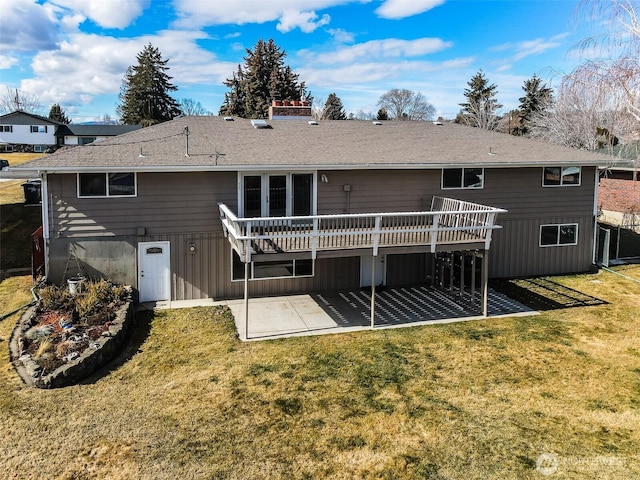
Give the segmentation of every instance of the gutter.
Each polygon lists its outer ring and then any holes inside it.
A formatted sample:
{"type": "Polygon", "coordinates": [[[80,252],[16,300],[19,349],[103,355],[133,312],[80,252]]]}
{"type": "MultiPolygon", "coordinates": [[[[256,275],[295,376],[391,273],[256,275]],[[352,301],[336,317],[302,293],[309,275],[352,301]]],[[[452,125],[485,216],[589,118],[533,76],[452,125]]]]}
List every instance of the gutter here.
{"type": "MultiPolygon", "coordinates": [[[[8,173],[17,175],[6,178],[25,178],[24,175],[31,176],[44,173],[67,173],[120,172],[124,171],[133,172],[175,173],[188,172],[234,172],[238,171],[249,172],[276,171],[345,170],[439,170],[445,168],[518,168],[552,166],[558,165],[569,166],[585,166],[602,167],[604,162],[596,161],[575,161],[571,162],[553,161],[536,161],[527,163],[505,162],[435,163],[377,163],[355,164],[282,164],[278,165],[270,164],[240,164],[210,165],[163,165],[141,166],[128,165],[108,166],[71,166],[57,167],[45,166],[30,168],[12,168],[8,173]],[[24,173],[20,177],[20,171],[24,173]]],[[[607,164],[610,168],[612,164],[607,164]]]]}

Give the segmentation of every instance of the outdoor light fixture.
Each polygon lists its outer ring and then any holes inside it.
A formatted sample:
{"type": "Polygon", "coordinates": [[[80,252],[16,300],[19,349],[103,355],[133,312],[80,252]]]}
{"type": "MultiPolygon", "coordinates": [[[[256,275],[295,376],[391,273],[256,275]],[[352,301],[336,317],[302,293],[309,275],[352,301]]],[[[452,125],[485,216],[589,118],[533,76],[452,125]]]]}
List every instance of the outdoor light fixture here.
{"type": "Polygon", "coordinates": [[[189,246],[189,250],[191,254],[195,254],[196,252],[196,247],[195,243],[191,243],[189,246]]]}
{"type": "Polygon", "coordinates": [[[328,178],[326,174],[322,174],[321,177],[321,182],[324,183],[328,183],[328,178]]]}

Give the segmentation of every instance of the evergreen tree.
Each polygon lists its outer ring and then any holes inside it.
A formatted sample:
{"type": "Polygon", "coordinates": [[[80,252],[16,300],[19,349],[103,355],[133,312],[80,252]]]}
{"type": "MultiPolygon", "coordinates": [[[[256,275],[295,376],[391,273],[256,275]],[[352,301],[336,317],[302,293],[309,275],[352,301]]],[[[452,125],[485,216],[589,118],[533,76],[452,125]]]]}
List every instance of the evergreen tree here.
{"type": "Polygon", "coordinates": [[[522,87],[525,93],[524,97],[519,98],[520,103],[519,110],[519,125],[513,129],[513,135],[525,135],[528,133],[531,119],[534,114],[543,112],[551,105],[552,99],[552,89],[543,84],[541,79],[534,75],[532,78],[525,81],[522,87]]]}
{"type": "Polygon", "coordinates": [[[168,94],[178,89],[169,81],[173,78],[166,73],[168,60],[163,60],[160,51],[149,43],[137,56],[138,64],[128,68],[122,83],[117,110],[123,124],[140,124],[147,126],[168,121],[181,114],[178,102],[168,94]]]}
{"type": "Polygon", "coordinates": [[[384,108],[380,108],[377,113],[377,120],[382,120],[380,121],[388,120],[388,114],[386,109],[384,108]]]}
{"type": "Polygon", "coordinates": [[[312,100],[304,82],[298,82],[298,77],[284,61],[286,54],[271,38],[267,43],[261,39],[256,44],[253,50],[247,49],[247,54],[244,58],[244,67],[240,64],[232,77],[227,79],[224,83],[230,90],[225,94],[225,98],[219,112],[222,115],[232,115],[247,118],[267,118],[272,99],[291,100],[312,100]]]}
{"type": "Polygon", "coordinates": [[[322,119],[327,120],[346,120],[347,118],[341,99],[334,93],[330,93],[328,97],[323,110],[322,119]]]}
{"type": "Polygon", "coordinates": [[[71,120],[67,117],[64,111],[59,104],[56,103],[51,106],[48,117],[53,120],[66,124],[70,124],[71,120]]]}
{"type": "Polygon", "coordinates": [[[497,111],[503,106],[496,100],[497,88],[495,84],[490,84],[481,69],[468,83],[469,88],[465,88],[464,93],[467,101],[459,104],[462,108],[461,113],[456,117],[456,122],[463,123],[479,128],[493,130],[497,126],[498,120],[497,111]]]}

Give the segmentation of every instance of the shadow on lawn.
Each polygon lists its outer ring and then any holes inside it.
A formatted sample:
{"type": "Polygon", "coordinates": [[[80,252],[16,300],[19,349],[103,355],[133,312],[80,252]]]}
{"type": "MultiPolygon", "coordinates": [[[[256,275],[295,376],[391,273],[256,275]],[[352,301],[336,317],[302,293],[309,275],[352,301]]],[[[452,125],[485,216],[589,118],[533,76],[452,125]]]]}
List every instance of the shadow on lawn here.
{"type": "Polygon", "coordinates": [[[492,281],[492,287],[500,291],[511,298],[535,310],[544,311],[587,306],[603,305],[608,303],[602,300],[574,289],[565,286],[555,282],[547,278],[530,278],[526,279],[520,279],[492,281]]]}
{"type": "Polygon", "coordinates": [[[125,343],[121,352],[112,360],[92,374],[87,377],[78,383],[85,385],[92,384],[105,377],[117,370],[131,359],[139,350],[150,334],[152,322],[155,316],[154,312],[150,310],[146,310],[136,312],[133,324],[131,326],[128,333],[128,338],[125,343]]]}

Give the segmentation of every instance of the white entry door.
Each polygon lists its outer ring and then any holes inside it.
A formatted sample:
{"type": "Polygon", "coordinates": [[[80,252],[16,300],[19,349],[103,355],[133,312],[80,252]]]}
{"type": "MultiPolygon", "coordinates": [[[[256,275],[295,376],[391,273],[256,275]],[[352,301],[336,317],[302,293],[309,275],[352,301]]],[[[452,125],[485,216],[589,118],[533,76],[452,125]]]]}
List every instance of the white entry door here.
{"type": "Polygon", "coordinates": [[[385,257],[384,255],[379,255],[375,257],[371,255],[362,255],[360,258],[361,273],[360,278],[360,287],[367,287],[372,285],[371,270],[374,257],[376,262],[375,271],[375,285],[377,286],[384,285],[386,280],[385,257]]]}
{"type": "Polygon", "coordinates": [[[140,298],[139,302],[170,300],[170,242],[142,242],[138,244],[138,286],[140,298]]]}

